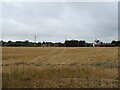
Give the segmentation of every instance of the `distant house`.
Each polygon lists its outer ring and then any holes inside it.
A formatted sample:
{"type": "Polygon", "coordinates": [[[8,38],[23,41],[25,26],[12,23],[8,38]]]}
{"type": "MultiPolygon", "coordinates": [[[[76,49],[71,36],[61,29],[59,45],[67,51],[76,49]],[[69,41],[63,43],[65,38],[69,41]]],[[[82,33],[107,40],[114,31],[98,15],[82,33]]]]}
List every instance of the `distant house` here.
{"type": "Polygon", "coordinates": [[[99,46],[99,45],[103,44],[103,42],[97,39],[95,39],[93,43],[93,47],[99,46]]]}

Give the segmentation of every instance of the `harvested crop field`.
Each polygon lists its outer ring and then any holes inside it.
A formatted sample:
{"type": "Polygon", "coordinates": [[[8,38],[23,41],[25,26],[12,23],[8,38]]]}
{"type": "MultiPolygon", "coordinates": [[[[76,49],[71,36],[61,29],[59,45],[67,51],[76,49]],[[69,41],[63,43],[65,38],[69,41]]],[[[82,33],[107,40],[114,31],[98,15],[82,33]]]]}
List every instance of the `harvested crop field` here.
{"type": "Polygon", "coordinates": [[[2,54],[3,78],[3,88],[97,88],[95,87],[102,88],[117,88],[118,86],[118,48],[116,47],[66,47],[16,47],[3,47],[2,50],[2,54]]]}

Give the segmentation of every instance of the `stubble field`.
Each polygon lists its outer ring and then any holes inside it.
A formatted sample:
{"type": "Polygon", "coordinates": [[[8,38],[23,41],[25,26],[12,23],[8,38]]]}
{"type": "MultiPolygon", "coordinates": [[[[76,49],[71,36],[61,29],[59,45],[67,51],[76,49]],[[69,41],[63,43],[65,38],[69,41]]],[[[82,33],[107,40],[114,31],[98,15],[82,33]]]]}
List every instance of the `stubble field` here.
{"type": "Polygon", "coordinates": [[[107,87],[112,88],[118,87],[118,48],[116,47],[105,47],[107,48],[101,47],[51,47],[3,47],[2,50],[2,54],[3,78],[2,76],[3,84],[3,88],[97,88],[95,87],[102,88],[100,87],[109,88],[107,87]]]}

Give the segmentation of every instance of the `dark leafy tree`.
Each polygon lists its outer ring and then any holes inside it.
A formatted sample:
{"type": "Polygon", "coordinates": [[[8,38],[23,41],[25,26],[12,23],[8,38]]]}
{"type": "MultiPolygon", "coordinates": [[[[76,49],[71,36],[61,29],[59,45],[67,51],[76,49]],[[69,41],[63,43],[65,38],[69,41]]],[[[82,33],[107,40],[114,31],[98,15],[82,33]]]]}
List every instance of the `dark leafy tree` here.
{"type": "Polygon", "coordinates": [[[79,41],[78,43],[80,47],[85,47],[85,41],[79,41]]]}
{"type": "Polygon", "coordinates": [[[78,40],[69,40],[71,41],[66,40],[65,42],[65,46],[68,47],[78,47],[79,43],[78,45],[78,40]]]}
{"type": "Polygon", "coordinates": [[[118,42],[113,40],[111,43],[111,44],[115,44],[116,46],[117,43],[118,42]]]}

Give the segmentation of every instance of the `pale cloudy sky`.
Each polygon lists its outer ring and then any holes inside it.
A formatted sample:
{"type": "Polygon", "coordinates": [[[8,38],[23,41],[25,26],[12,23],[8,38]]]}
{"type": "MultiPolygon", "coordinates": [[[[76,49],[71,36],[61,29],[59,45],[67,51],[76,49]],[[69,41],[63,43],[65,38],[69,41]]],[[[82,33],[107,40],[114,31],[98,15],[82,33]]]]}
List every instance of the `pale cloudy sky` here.
{"type": "Polygon", "coordinates": [[[6,40],[27,40],[34,41],[34,37],[36,33],[37,37],[37,41],[50,41],[57,42],[59,41],[64,42],[65,39],[71,39],[84,40],[87,42],[92,42],[95,38],[99,39],[104,42],[110,42],[113,40],[117,40],[118,38],[118,3],[116,2],[15,2],[7,2],[2,4],[2,13],[3,25],[2,23],[3,31],[3,39],[6,40]]]}

